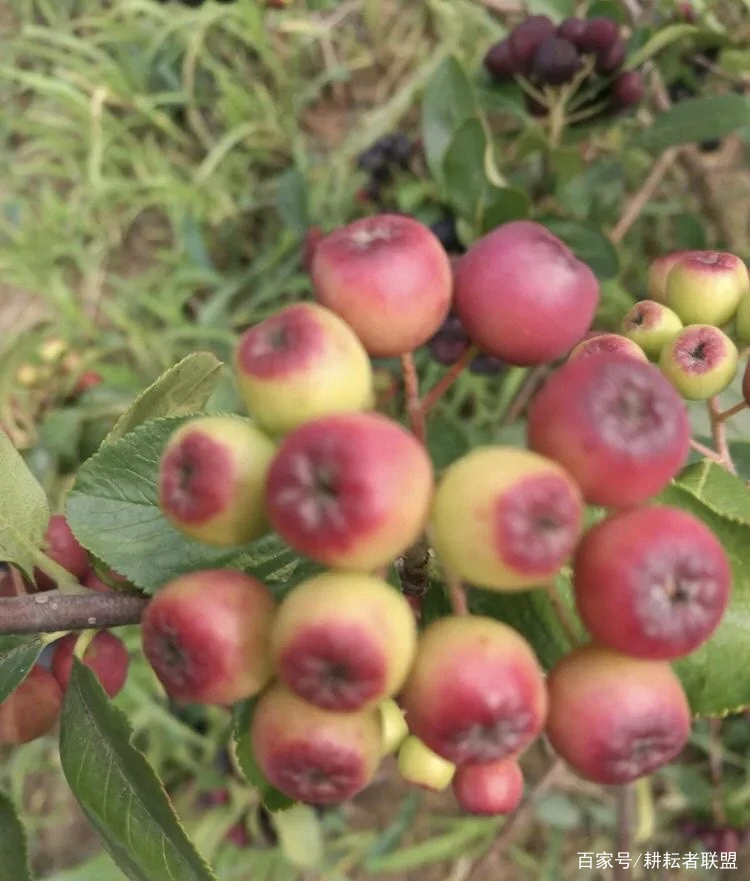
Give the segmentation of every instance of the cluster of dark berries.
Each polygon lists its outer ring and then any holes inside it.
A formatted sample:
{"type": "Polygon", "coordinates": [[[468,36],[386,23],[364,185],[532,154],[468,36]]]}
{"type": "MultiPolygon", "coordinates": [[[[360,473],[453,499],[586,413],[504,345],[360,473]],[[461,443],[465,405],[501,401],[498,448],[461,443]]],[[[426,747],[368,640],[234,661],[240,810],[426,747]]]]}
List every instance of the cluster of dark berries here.
{"type": "Polygon", "coordinates": [[[363,191],[363,196],[378,202],[383,187],[392,182],[396,169],[408,170],[415,151],[415,145],[404,133],[396,132],[380,138],[367,149],[359,155],[357,164],[360,169],[368,174],[368,182],[363,191]]]}
{"type": "MultiPolygon", "coordinates": [[[[620,110],[637,104],[644,95],[644,82],[641,73],[634,71],[620,71],[626,59],[626,48],[617,23],[610,18],[598,17],[589,19],[569,18],[556,25],[546,15],[534,15],[527,18],[514,28],[507,37],[492,46],[485,56],[484,65],[491,76],[499,82],[518,76],[525,78],[537,87],[558,86],[571,82],[582,69],[588,58],[592,66],[592,75],[608,79],[617,74],[608,89],[608,99],[613,108],[620,110]]],[[[530,111],[543,116],[547,110],[532,99],[527,98],[530,111]]]]}
{"type": "Polygon", "coordinates": [[[458,235],[455,217],[451,214],[447,214],[443,217],[434,223],[429,227],[431,231],[437,238],[445,250],[450,255],[460,255],[466,251],[458,235]]]}
{"type": "MultiPolygon", "coordinates": [[[[436,333],[427,343],[430,354],[435,361],[445,366],[450,366],[459,360],[467,350],[470,344],[470,340],[459,317],[454,314],[450,314],[436,333]]],[[[470,362],[469,371],[475,375],[492,376],[500,374],[506,366],[501,360],[485,353],[480,353],[470,362]]]]}

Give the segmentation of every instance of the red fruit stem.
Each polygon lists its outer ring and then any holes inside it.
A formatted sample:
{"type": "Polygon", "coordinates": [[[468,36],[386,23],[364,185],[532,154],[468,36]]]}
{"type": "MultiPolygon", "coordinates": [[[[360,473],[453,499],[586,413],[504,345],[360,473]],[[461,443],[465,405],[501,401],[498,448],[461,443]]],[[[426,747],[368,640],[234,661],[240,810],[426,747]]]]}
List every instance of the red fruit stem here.
{"type": "Polygon", "coordinates": [[[718,453],[707,446],[693,439],[690,440],[690,445],[694,450],[710,460],[723,465],[724,463],[718,453]]]}
{"type": "Polygon", "coordinates": [[[401,362],[404,381],[407,414],[411,430],[420,442],[424,443],[426,438],[424,418],[419,393],[418,377],[412,354],[408,353],[401,356],[401,362]]]}
{"type": "Polygon", "coordinates": [[[424,396],[421,403],[422,416],[425,416],[454,383],[463,371],[480,351],[474,344],[471,344],[464,353],[447,371],[424,396]]]}
{"type": "Polygon", "coordinates": [[[65,595],[57,591],[50,591],[40,594],[7,598],[0,598],[0,634],[14,634],[89,630],[90,628],[103,629],[139,623],[150,599],[131,593],[102,593],[89,591],[85,594],[65,595]]]}
{"type": "Polygon", "coordinates": [[[737,404],[723,411],[718,412],[715,417],[718,422],[722,423],[746,409],[749,406],[747,402],[742,401],[737,404]]]}
{"type": "Polygon", "coordinates": [[[716,451],[719,457],[719,463],[733,474],[736,474],[736,469],[731,456],[729,448],[726,430],[726,422],[721,419],[721,411],[718,397],[715,396],[707,400],[707,407],[709,415],[713,440],[716,451]]]}

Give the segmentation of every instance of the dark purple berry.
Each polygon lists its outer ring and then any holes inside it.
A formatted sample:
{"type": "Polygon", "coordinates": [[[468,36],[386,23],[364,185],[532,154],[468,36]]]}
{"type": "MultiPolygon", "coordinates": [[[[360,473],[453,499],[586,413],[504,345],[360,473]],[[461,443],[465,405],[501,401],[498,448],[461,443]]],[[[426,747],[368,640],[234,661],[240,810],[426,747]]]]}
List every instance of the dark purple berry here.
{"type": "Polygon", "coordinates": [[[517,73],[528,73],[532,57],[539,44],[548,37],[554,36],[556,28],[551,19],[544,15],[532,15],[520,23],[510,34],[509,41],[512,55],[515,61],[517,73]]]}
{"type": "Polygon", "coordinates": [[[516,72],[516,63],[511,48],[510,43],[508,39],[504,39],[491,46],[484,58],[484,64],[485,68],[492,77],[498,80],[507,79],[513,76],[516,72]]]}
{"type": "Polygon", "coordinates": [[[613,96],[615,101],[619,107],[623,108],[632,106],[638,103],[643,99],[645,92],[645,82],[642,74],[638,71],[627,71],[620,74],[615,80],[613,84],[613,96]]]}
{"type": "Polygon", "coordinates": [[[434,360],[445,366],[449,366],[455,363],[465,352],[470,344],[460,319],[456,316],[450,314],[441,327],[428,343],[428,348],[434,360]]]}
{"type": "Polygon", "coordinates": [[[608,75],[613,73],[621,67],[625,60],[626,56],[626,48],[623,40],[617,39],[609,48],[597,53],[595,66],[596,72],[602,75],[608,75]]]}
{"type": "Polygon", "coordinates": [[[492,376],[497,375],[505,369],[506,365],[503,361],[490,355],[483,353],[479,353],[472,361],[469,366],[469,369],[472,374],[483,376],[492,376]]]}
{"type": "Polygon", "coordinates": [[[465,249],[458,236],[455,220],[455,218],[449,216],[441,219],[430,226],[431,232],[437,237],[444,248],[448,253],[457,254],[463,253],[465,249]]]}
{"type": "Polygon", "coordinates": [[[587,21],[585,30],[580,41],[581,51],[599,54],[607,51],[617,40],[619,36],[619,26],[614,20],[604,17],[595,17],[587,21]]]}
{"type": "Polygon", "coordinates": [[[357,162],[358,167],[363,171],[371,173],[378,173],[383,171],[388,166],[388,156],[378,141],[359,155],[357,162]]]}
{"type": "Polygon", "coordinates": [[[542,85],[556,86],[570,81],[581,66],[581,61],[578,51],[574,45],[567,40],[560,37],[553,36],[545,39],[539,44],[532,57],[531,72],[535,80],[542,85]]]}
{"type": "Polygon", "coordinates": [[[404,133],[396,132],[382,138],[379,142],[387,157],[394,163],[405,169],[407,169],[413,153],[413,146],[409,138],[404,133]]]}
{"type": "Polygon", "coordinates": [[[702,152],[715,152],[720,149],[722,144],[721,140],[717,138],[708,139],[700,143],[699,147],[702,152]]]}
{"type": "Polygon", "coordinates": [[[581,49],[581,42],[586,31],[587,23],[585,19],[573,18],[567,18],[558,26],[557,35],[573,44],[577,48],[581,49]]]}

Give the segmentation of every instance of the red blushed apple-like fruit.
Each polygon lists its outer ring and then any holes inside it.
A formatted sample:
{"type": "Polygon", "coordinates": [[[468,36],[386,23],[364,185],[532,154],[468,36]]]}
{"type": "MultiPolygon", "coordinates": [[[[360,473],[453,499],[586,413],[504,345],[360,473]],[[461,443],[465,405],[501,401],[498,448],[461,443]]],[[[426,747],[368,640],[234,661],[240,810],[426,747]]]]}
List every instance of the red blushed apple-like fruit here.
{"type": "MultiPolygon", "coordinates": [[[[66,519],[63,514],[56,514],[51,516],[46,529],[43,548],[45,552],[52,560],[65,569],[78,580],[82,579],[89,570],[89,561],[87,553],[74,536],[66,519]]],[[[34,574],[37,590],[42,591],[53,590],[56,586],[55,581],[39,569],[35,569],[34,574]]]]}
{"type": "Polygon", "coordinates": [[[489,763],[519,752],[534,740],[542,729],[546,715],[547,699],[543,673],[530,646],[516,631],[496,620],[477,616],[448,616],[429,624],[421,636],[414,665],[400,698],[409,730],[440,756],[456,764],[489,763]]]}
{"type": "Polygon", "coordinates": [[[683,328],[682,322],[677,314],[663,304],[653,300],[644,300],[638,302],[631,308],[623,319],[622,326],[623,334],[630,340],[641,348],[650,359],[658,361],[663,348],[677,336],[683,328]]]}
{"type": "Polygon", "coordinates": [[[264,774],[271,784],[290,797],[311,804],[333,804],[348,800],[364,788],[373,777],[381,756],[381,735],[379,718],[375,710],[352,713],[334,713],[320,709],[304,701],[282,686],[274,685],[262,695],[255,709],[251,723],[251,740],[254,756],[264,774]]]}
{"type": "Polygon", "coordinates": [[[19,745],[29,742],[50,732],[58,720],[62,704],[62,692],[58,683],[51,673],[39,665],[34,665],[24,680],[0,705],[0,743],[19,745]]]}
{"type": "Polygon", "coordinates": [[[667,662],[633,658],[596,645],[586,645],[565,656],[551,672],[547,681],[549,696],[549,714],[545,731],[553,748],[581,777],[602,784],[623,784],[650,774],[676,757],[688,741],[691,728],[691,714],[684,691],[676,674],[667,662]]]}
{"type": "Polygon", "coordinates": [[[246,420],[233,416],[206,416],[191,420],[180,427],[171,437],[161,458],[158,477],[160,507],[166,518],[183,534],[195,540],[219,547],[231,547],[248,543],[264,534],[268,527],[265,514],[263,496],[267,469],[275,451],[275,445],[256,427],[246,420]]]}
{"type": "Polygon", "coordinates": [[[379,413],[336,414],[312,420],[288,435],[281,444],[268,472],[266,487],[266,508],[273,527],[290,546],[314,560],[339,569],[369,571],[394,559],[416,540],[427,520],[433,491],[433,472],[431,460],[423,447],[409,431],[379,413]]]}
{"type": "Polygon", "coordinates": [[[560,463],[575,479],[588,503],[608,507],[625,507],[642,503],[660,492],[688,459],[691,429],[684,403],[670,383],[655,366],[627,356],[602,353],[568,362],[551,376],[531,404],[527,426],[529,448],[560,463]]]}
{"type": "Polygon", "coordinates": [[[643,361],[648,360],[644,351],[639,345],[624,336],[613,333],[601,333],[583,340],[572,349],[568,357],[569,361],[580,357],[584,357],[599,353],[617,353],[630,356],[643,361]]]}
{"type": "Polygon", "coordinates": [[[168,694],[176,700],[225,706],[254,695],[266,685],[272,674],[269,633],[276,610],[276,603],[271,593],[261,582],[240,572],[228,570],[204,570],[180,576],[159,590],[146,608],[142,621],[141,633],[144,653],[168,694]]]}
{"type": "Polygon", "coordinates": [[[651,263],[648,270],[648,286],[649,298],[654,301],[665,304],[667,303],[666,284],[669,273],[675,264],[685,255],[692,252],[685,250],[680,250],[659,257],[654,259],[651,263]]]}
{"type": "Polygon", "coordinates": [[[459,768],[453,780],[453,790],[457,801],[464,810],[471,814],[488,816],[510,814],[520,805],[524,792],[524,780],[522,771],[516,758],[508,758],[500,761],[481,765],[465,765],[459,768]]]}
{"type": "Polygon", "coordinates": [[[412,351],[425,343],[438,329],[448,314],[452,290],[452,274],[450,261],[438,238],[422,223],[402,215],[383,214],[361,219],[332,232],[317,244],[313,258],[311,272],[315,297],[350,325],[370,354],[379,357],[398,356],[412,351]]]}
{"type": "MultiPolygon", "coordinates": [[[[107,694],[112,698],[120,692],[126,682],[129,664],[129,657],[124,644],[120,638],[108,631],[100,631],[94,638],[84,653],[83,663],[93,671],[107,694]]],[[[74,653],[77,637],[74,633],[57,641],[52,657],[51,670],[63,691],[67,689],[72,669],[74,653]]]]}
{"type": "Polygon", "coordinates": [[[739,354],[736,346],[730,337],[717,327],[708,324],[704,325],[689,325],[661,350],[659,362],[660,369],[682,397],[688,400],[705,400],[721,393],[735,379],[739,354]]]}
{"type": "Polygon", "coordinates": [[[300,697],[321,708],[336,711],[354,711],[376,703],[400,690],[411,666],[416,649],[417,634],[414,616],[406,598],[382,579],[366,574],[327,572],[309,579],[296,586],[281,604],[271,632],[271,649],[278,678],[300,697]]]}
{"type": "Polygon", "coordinates": [[[90,571],[81,582],[87,588],[100,592],[113,592],[113,588],[107,584],[92,571],[90,571]]]}
{"type": "Polygon", "coordinates": [[[283,434],[313,418],[338,412],[348,412],[369,409],[373,403],[373,373],[370,358],[352,329],[332,311],[314,303],[299,303],[284,308],[245,332],[240,339],[234,355],[234,371],[236,383],[248,410],[263,429],[275,435],[283,434]]]}
{"type": "Polygon", "coordinates": [[[733,573],[721,543],[704,523],[687,512],[667,506],[653,506],[621,512],[598,523],[587,532],[577,550],[574,565],[575,604],[582,619],[595,641],[607,647],[633,656],[660,660],[672,660],[689,654],[706,641],[718,627],[728,603],[733,573]]]}
{"type": "Polygon", "coordinates": [[[733,254],[714,251],[695,251],[684,254],[677,260],[667,276],[665,291],[667,303],[685,324],[705,324],[720,326],[730,321],[737,311],[742,297],[750,291],[750,282],[747,268],[742,260],[733,254]]]}
{"type": "Polygon", "coordinates": [[[583,500],[578,486],[559,464],[530,451],[516,447],[489,446],[476,449],[451,464],[442,476],[435,493],[432,511],[433,540],[438,557],[459,576],[477,586],[498,590],[521,590],[543,585],[555,576],[574,551],[583,523],[583,500]]]}
{"type": "Polygon", "coordinates": [[[591,324],[599,299],[599,283],[589,267],[577,259],[569,248],[542,225],[529,221],[515,221],[504,225],[481,238],[460,258],[455,275],[454,307],[471,339],[484,351],[508,363],[518,365],[538,365],[560,358],[581,340],[591,324]]]}

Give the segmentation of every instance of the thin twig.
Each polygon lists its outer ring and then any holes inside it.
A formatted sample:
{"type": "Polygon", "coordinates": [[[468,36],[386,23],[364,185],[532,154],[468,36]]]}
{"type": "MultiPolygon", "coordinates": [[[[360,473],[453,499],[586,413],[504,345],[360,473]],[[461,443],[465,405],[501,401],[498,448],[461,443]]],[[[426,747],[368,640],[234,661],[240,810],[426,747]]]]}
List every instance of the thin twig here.
{"type": "Polygon", "coordinates": [[[726,422],[720,419],[721,410],[718,397],[715,396],[707,400],[707,407],[710,419],[712,435],[715,448],[721,462],[731,473],[736,474],[736,469],[733,463],[729,447],[726,429],[726,422]]]}
{"type": "Polygon", "coordinates": [[[447,391],[479,352],[478,348],[474,345],[470,345],[464,353],[447,371],[424,396],[421,403],[421,408],[423,416],[427,414],[430,410],[447,391]]]}
{"type": "MultiPolygon", "coordinates": [[[[634,817],[634,790],[632,784],[626,784],[617,787],[615,794],[616,814],[616,845],[618,854],[631,854],[633,837],[634,817]]],[[[616,861],[613,875],[614,881],[630,881],[631,876],[630,860],[616,861]]]]}
{"type": "Polygon", "coordinates": [[[678,148],[673,148],[664,152],[657,161],[646,179],[641,186],[628,200],[620,218],[611,232],[609,237],[613,244],[619,244],[636,221],[649,201],[651,200],[662,181],[664,177],[677,160],[680,152],[678,148]]]}
{"type": "Polygon", "coordinates": [[[410,427],[417,439],[424,443],[425,439],[425,423],[419,393],[419,382],[412,354],[408,353],[401,356],[401,363],[403,372],[407,414],[409,421],[410,427]]]}
{"type": "Polygon", "coordinates": [[[716,421],[721,423],[725,422],[734,416],[748,408],[748,403],[743,400],[737,404],[723,411],[717,412],[715,416],[716,421]]]}
{"type": "Polygon", "coordinates": [[[108,628],[139,623],[149,599],[131,593],[107,593],[91,591],[86,594],[64,595],[56,590],[39,594],[0,599],[0,634],[19,634],[108,628]]]}
{"type": "Polygon", "coordinates": [[[697,441],[691,438],[690,441],[690,445],[694,450],[710,460],[723,465],[724,463],[721,456],[716,451],[697,441]]]}
{"type": "Polygon", "coordinates": [[[709,747],[708,752],[709,766],[712,785],[712,811],[714,824],[718,826],[725,826],[727,821],[722,795],[722,755],[721,732],[722,720],[713,718],[709,720],[709,747]]]}
{"type": "Polygon", "coordinates": [[[523,416],[524,412],[552,368],[548,365],[541,365],[534,368],[529,372],[509,406],[507,410],[498,423],[498,429],[510,424],[523,416]]]}

